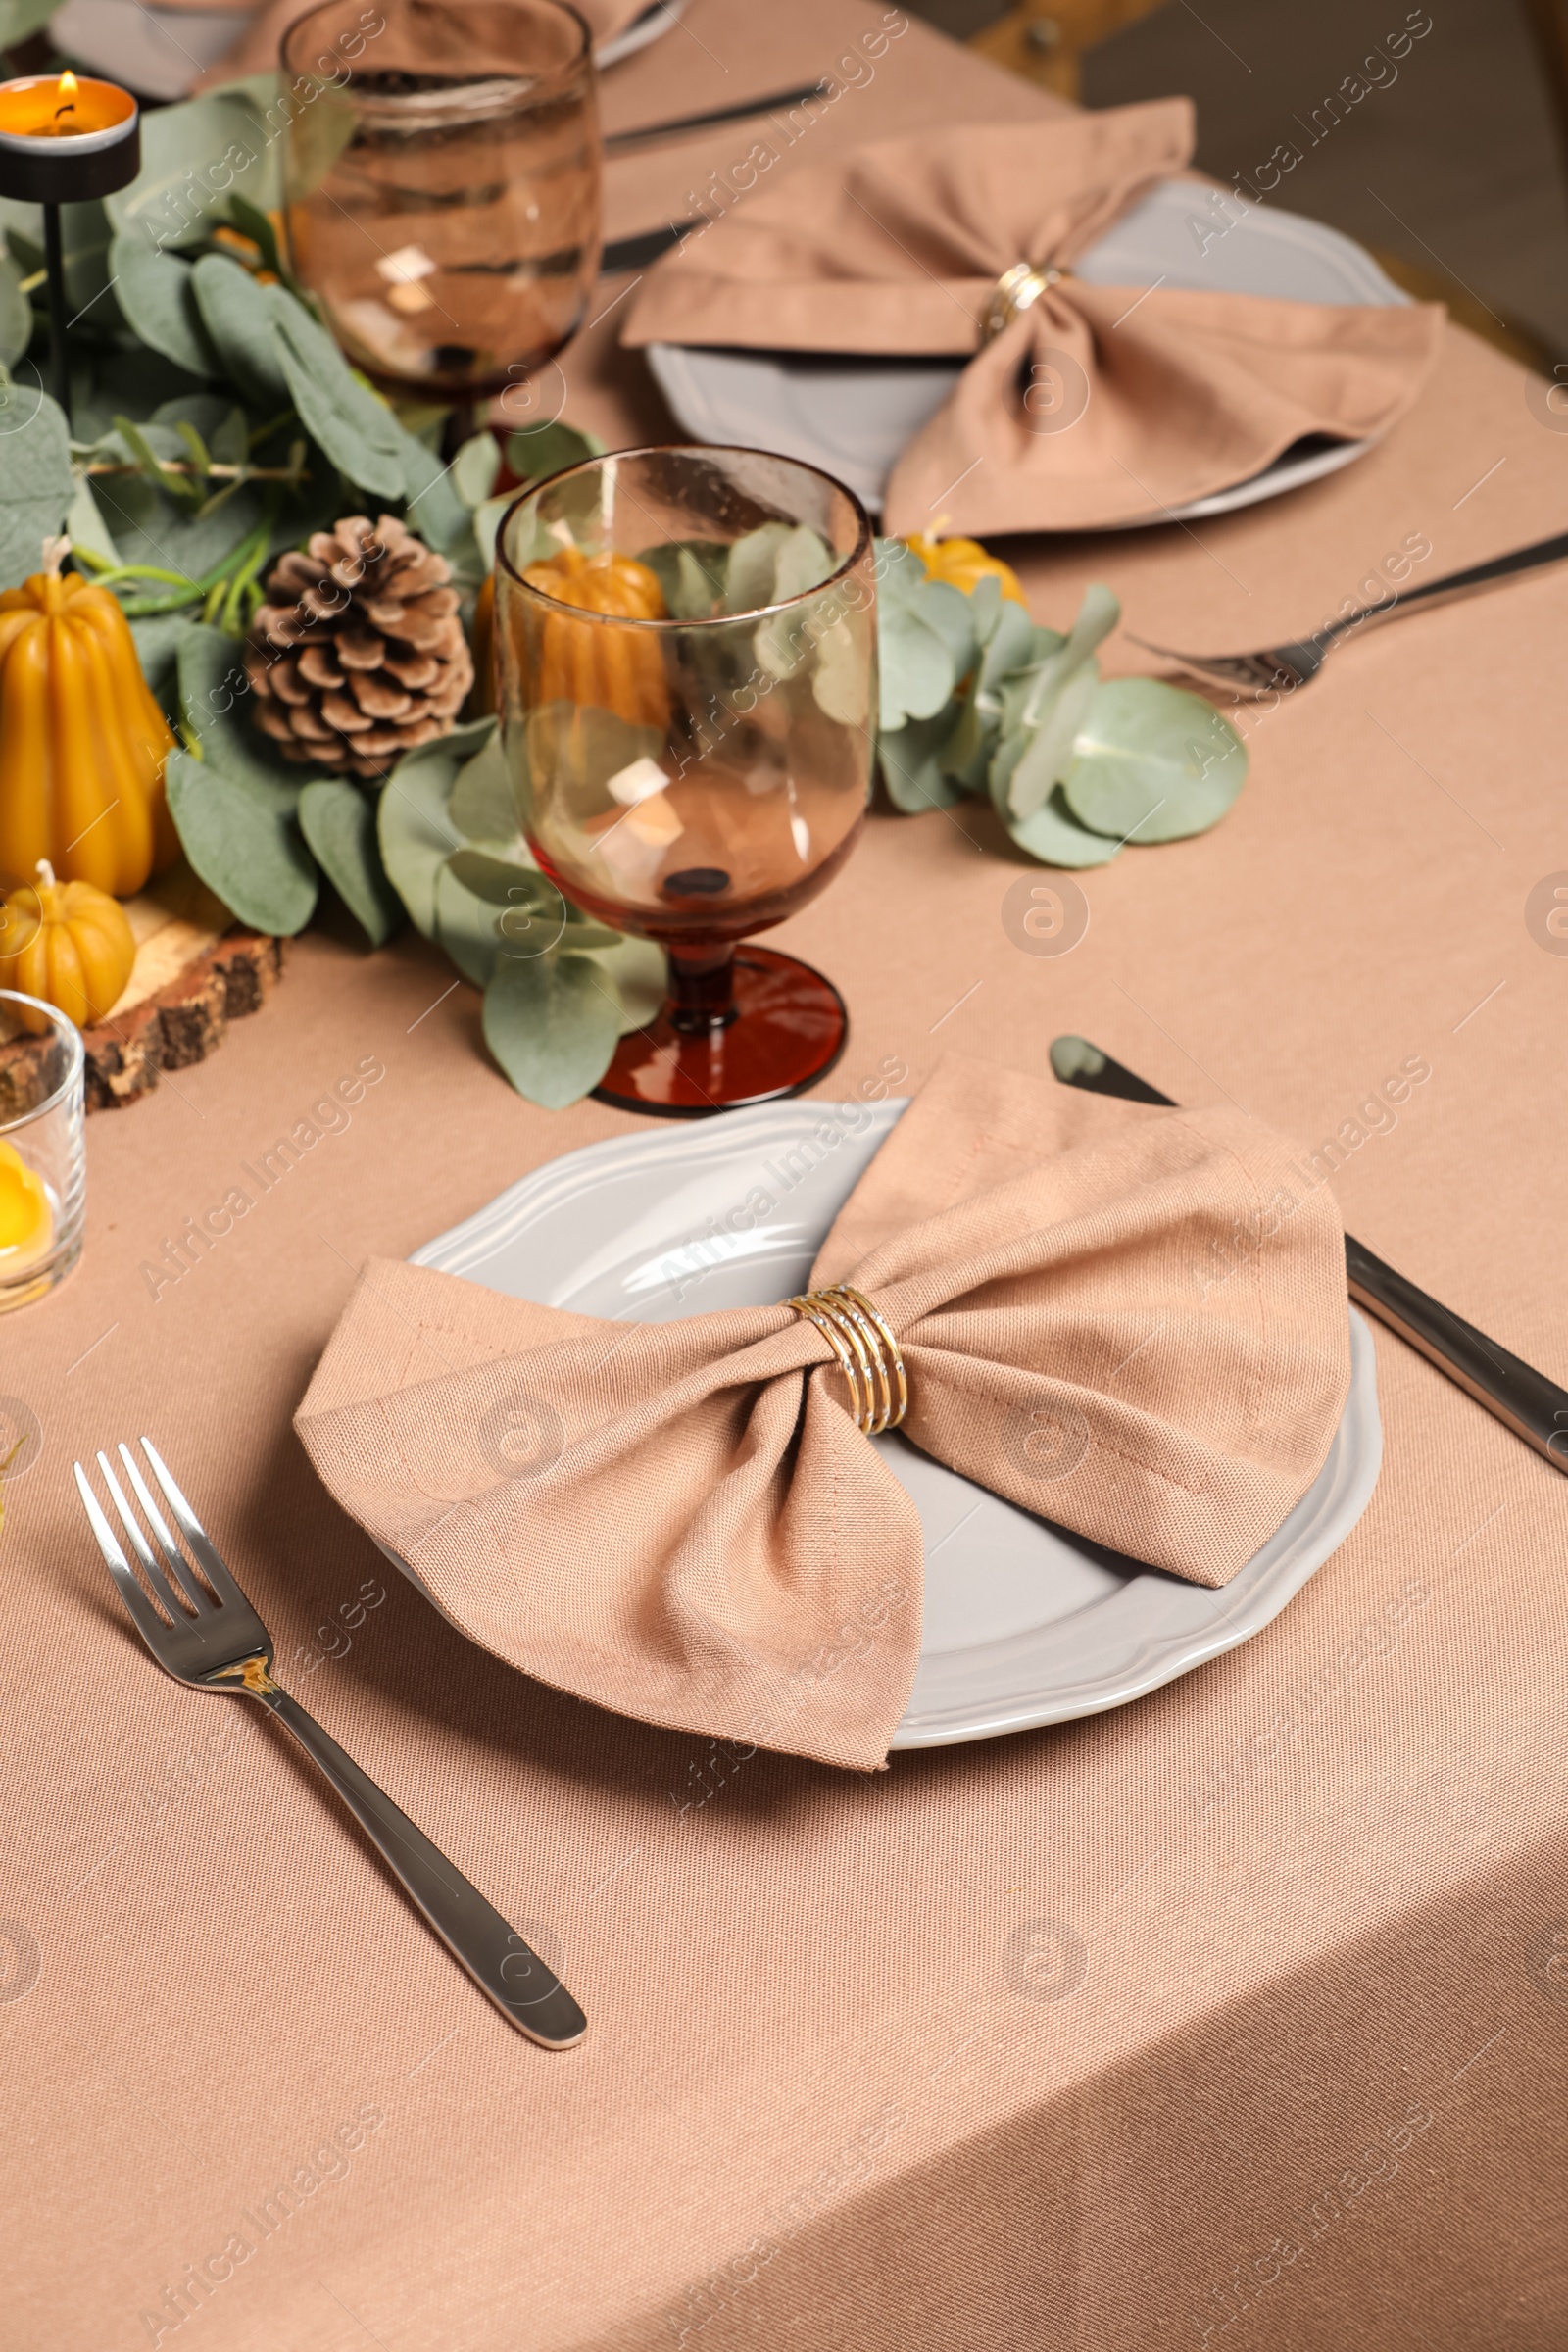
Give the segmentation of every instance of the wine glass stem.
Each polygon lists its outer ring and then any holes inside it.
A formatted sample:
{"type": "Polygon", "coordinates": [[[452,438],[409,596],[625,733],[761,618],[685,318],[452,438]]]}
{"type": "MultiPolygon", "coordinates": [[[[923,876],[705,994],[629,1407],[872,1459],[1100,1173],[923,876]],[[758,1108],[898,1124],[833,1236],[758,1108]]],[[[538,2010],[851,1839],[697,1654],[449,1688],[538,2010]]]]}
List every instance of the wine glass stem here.
{"type": "Polygon", "coordinates": [[[699,951],[669,951],[669,995],[667,1010],[671,1027],[684,1034],[699,1035],[727,1027],[735,1018],[733,948],[727,947],[699,951]]]}

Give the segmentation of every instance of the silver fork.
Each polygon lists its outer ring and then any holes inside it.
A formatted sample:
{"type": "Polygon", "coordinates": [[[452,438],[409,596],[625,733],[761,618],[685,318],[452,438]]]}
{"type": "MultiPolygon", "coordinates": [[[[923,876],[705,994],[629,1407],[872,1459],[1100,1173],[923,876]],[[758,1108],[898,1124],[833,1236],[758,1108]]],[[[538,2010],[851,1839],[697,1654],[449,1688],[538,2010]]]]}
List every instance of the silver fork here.
{"type": "Polygon", "coordinates": [[[585,2014],[550,1969],[440,1851],[273,1678],[271,1640],[149,1440],[140,1444],[185,1544],[181,1551],[129,1450],[122,1443],[117,1449],[163,1561],[157,1560],[104,1452],[95,1458],[146,1585],[138,1581],[79,1461],[74,1467],[87,1518],[129,1616],[158,1662],[173,1677],[198,1690],[253,1696],[286,1727],[337,1790],[425,1917],[489,1999],[524,2034],[547,2047],[569,2047],[587,2031],[585,2014]]]}
{"type": "Polygon", "coordinates": [[[1516,576],[1568,559],[1567,532],[1392,596],[1387,603],[1360,607],[1305,639],[1248,654],[1210,656],[1181,652],[1133,635],[1133,642],[1181,665],[1191,673],[1251,698],[1292,692],[1311,682],[1334,647],[1348,637],[1417,610],[1464,598],[1506,583],[1516,576]]]}

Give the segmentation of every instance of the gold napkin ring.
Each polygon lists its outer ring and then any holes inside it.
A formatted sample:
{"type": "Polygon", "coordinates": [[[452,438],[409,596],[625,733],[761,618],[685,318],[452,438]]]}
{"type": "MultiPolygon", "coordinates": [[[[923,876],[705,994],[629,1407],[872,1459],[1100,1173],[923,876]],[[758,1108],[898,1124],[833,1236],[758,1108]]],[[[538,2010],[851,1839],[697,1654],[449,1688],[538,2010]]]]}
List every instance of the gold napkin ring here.
{"type": "Polygon", "coordinates": [[[1056,268],[1038,269],[1021,260],[1002,274],[993,288],[980,319],[982,348],[1000,334],[1051,288],[1061,281],[1068,272],[1056,268]]]}
{"type": "Polygon", "coordinates": [[[861,1433],[872,1437],[903,1423],[908,1399],[906,1373],[895,1335],[877,1307],[864,1295],[845,1284],[792,1298],[787,1304],[824,1333],[845,1375],[854,1416],[861,1433]]]}

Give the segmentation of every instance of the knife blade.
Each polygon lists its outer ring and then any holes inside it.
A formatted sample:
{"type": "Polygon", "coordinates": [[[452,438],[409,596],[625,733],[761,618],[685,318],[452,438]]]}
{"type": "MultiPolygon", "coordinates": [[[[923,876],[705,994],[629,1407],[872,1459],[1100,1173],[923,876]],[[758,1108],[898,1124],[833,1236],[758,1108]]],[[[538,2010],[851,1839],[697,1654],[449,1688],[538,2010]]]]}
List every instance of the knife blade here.
{"type": "Polygon", "coordinates": [[[774,92],[759,98],[604,135],[602,143],[606,155],[627,152],[645,144],[674,137],[683,137],[697,131],[765,115],[813,100],[825,98],[835,85],[821,76],[814,81],[774,92]]]}
{"type": "MultiPolygon", "coordinates": [[[[1348,1296],[1386,1324],[1561,1472],[1568,1473],[1568,1392],[1432,1298],[1348,1233],[1345,1240],[1348,1296]]],[[[1065,1036],[1054,1039],[1050,1050],[1054,1075],[1063,1084],[1135,1102],[1175,1107],[1173,1101],[1083,1038],[1065,1036]]]]}

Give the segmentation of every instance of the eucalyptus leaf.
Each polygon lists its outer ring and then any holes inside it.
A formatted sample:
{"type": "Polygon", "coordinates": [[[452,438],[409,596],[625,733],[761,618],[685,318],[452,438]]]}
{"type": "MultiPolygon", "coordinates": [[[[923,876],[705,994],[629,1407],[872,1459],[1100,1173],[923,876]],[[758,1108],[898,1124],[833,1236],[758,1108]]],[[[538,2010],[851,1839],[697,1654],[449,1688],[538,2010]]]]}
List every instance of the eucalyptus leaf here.
{"type": "Polygon", "coordinates": [[[678,619],[705,619],[723,610],[727,545],[723,542],[695,540],[663,543],[639,551],[637,561],[653,571],[660,584],[668,615],[678,619]]]}
{"type": "Polygon", "coordinates": [[[903,538],[879,537],[873,541],[874,576],[879,600],[894,603],[914,602],[929,576],[920,559],[903,538]]]}
{"type": "Polygon", "coordinates": [[[109,565],[119,564],[120,560],[112,534],[107,527],[95,502],[90,481],[83,475],[78,478],[74,498],[65,519],[64,528],[74,549],[99,558],[109,565]]]}
{"type": "Polygon", "coordinates": [[[254,696],[239,644],[217,628],[188,621],[178,638],[177,657],[182,713],[187,730],[199,741],[204,759],[291,813],[301,790],[300,769],[287,767],[253,722],[254,696]]]}
{"type": "MultiPolygon", "coordinates": [[[[466,979],[481,989],[487,985],[501,952],[500,914],[494,904],[469,891],[445,862],[437,873],[434,892],[435,921],[434,937],[466,979]]],[[[518,919],[526,936],[534,925],[526,909],[518,919]]]]}
{"type": "Polygon", "coordinates": [[[484,993],[483,1025],[487,1045],[513,1085],[527,1099],[549,1109],[563,1108],[581,1099],[606,1074],[621,1029],[621,1008],[589,955],[561,953],[524,961],[502,957],[484,993]]]}
{"type": "Polygon", "coordinates": [[[274,318],[256,279],[238,263],[218,253],[203,254],[192,267],[191,286],[202,322],[228,375],[246,403],[267,416],[293,406],[292,390],[284,369],[274,318]]]}
{"type": "Polygon", "coordinates": [[[408,438],[384,405],[355,378],[335,344],[297,300],[282,287],[266,289],[278,358],[294,407],[307,430],[350,482],[387,501],[405,496],[404,442],[408,438]]]}
{"type": "Polygon", "coordinates": [[[0,259],[0,367],[10,370],[26,352],[33,332],[34,317],[29,299],[22,290],[24,273],[20,263],[6,252],[0,259]]]}
{"type": "Polygon", "coordinates": [[[227,211],[233,226],[256,245],[263,268],[283,282],[288,282],[289,274],[281,255],[272,223],[266,213],[236,189],[228,196],[227,211]]]}
{"type": "Polygon", "coordinates": [[[368,795],[347,781],[338,778],[309,781],[299,795],[298,816],[304,839],[330,882],[376,948],[391,938],[406,918],[403,904],[387,878],[377,846],[375,807],[368,795]]]}
{"type": "Polygon", "coordinates": [[[134,232],[153,250],[198,243],[226,213],[231,194],[238,189],[265,209],[270,200],[267,141],[255,112],[233,93],[217,93],[143,112],[140,124],[141,169],[135,180],[104,201],[116,232],[134,232]]]}
{"type": "MultiPolygon", "coordinates": [[[[467,842],[510,843],[518,835],[517,811],[499,729],[493,722],[489,740],[463,765],[453,786],[449,808],[451,822],[467,842]]],[[[519,859],[527,855],[518,842],[519,859]]]]}
{"type": "Polygon", "coordinates": [[[196,376],[217,377],[221,371],[221,362],[202,320],[193,288],[191,266],[172,253],[155,247],[139,232],[122,232],[115,237],[109,258],[121,310],[139,338],[196,376]]]}
{"type": "Polygon", "coordinates": [[[469,510],[477,509],[491,496],[501,465],[501,447],[494,434],[486,429],[474,434],[461,446],[451,467],[453,482],[459,497],[469,510]]]}
{"type": "Polygon", "coordinates": [[[945,771],[944,754],[954,727],[954,711],[946,709],[931,718],[906,722],[903,727],[879,734],[877,750],[884,782],[894,807],[904,813],[920,813],[928,809],[950,808],[963,796],[945,771]]]}
{"type": "Polygon", "coordinates": [[[94,497],[123,563],[149,564],[198,579],[226,558],[255,528],[265,514],[262,493],[247,485],[212,514],[188,514],[174,510],[161,489],[139,476],[95,476],[94,497]]]}
{"type": "Polygon", "coordinates": [[[1002,812],[1008,821],[1027,821],[1043,806],[1073,762],[1078,730],[1100,686],[1092,657],[1058,678],[1053,699],[1045,706],[1039,722],[1011,775],[1002,812]]]}
{"type": "Polygon", "coordinates": [[[74,496],[68,428],[62,412],[50,397],[31,385],[0,382],[0,588],[15,586],[41,568],[43,539],[59,535],[74,496]]]}
{"type": "Polygon", "coordinates": [[[566,911],[569,919],[561,943],[563,951],[600,953],[617,949],[626,943],[625,937],[609,926],[582,914],[568,904],[566,911]]]}
{"type": "Polygon", "coordinates": [[[222,393],[207,390],[167,400],[155,410],[149,421],[149,427],[170,427],[182,436],[186,427],[193,428],[199,439],[215,441],[211,456],[221,455],[216,448],[216,436],[231,414],[239,415],[243,423],[243,412],[233,411],[230,398],[222,393]]]}
{"type": "Polygon", "coordinates": [[[177,652],[180,635],[191,625],[186,614],[178,612],[131,618],[128,623],[147,687],[173,722],[180,714],[177,676],[177,652]]]}
{"type": "Polygon", "coordinates": [[[146,479],[176,505],[191,508],[201,503],[202,491],[189,476],[165,471],[164,460],[173,460],[183,446],[178,434],[150,425],[143,429],[127,416],[116,416],[115,430],[129,457],[146,479]]]}
{"type": "Polygon", "coordinates": [[[808,658],[811,648],[811,639],[808,616],[799,607],[771,612],[758,623],[753,633],[753,648],[759,666],[780,682],[790,679],[808,658]]]}
{"type": "Polygon", "coordinates": [[[816,656],[811,681],[813,698],[826,716],[841,725],[863,728],[869,716],[869,683],[872,664],[868,660],[859,627],[849,613],[842,613],[816,635],[816,656]]]}
{"type": "Polygon", "coordinates": [[[471,894],[498,907],[522,906],[551,915],[559,930],[568,921],[568,907],[557,884],[530,862],[501,857],[492,852],[466,845],[453,853],[448,861],[452,873],[471,894]]]}
{"type": "Polygon", "coordinates": [[[1231,808],[1247,777],[1249,756],[1241,739],[1219,712],[1200,696],[1146,678],[1119,678],[1100,686],[1083,720],[1062,791],[1075,817],[1098,830],[1149,844],[1183,838],[1207,829],[1231,808]]]}
{"type": "MultiPolygon", "coordinates": [[[[590,954],[590,958],[612,987],[620,1005],[619,1033],[626,1034],[649,1025],[657,1015],[668,993],[667,959],[663,949],[653,941],[621,936],[613,947],[590,954]]],[[[579,927],[574,925],[568,932],[564,945],[576,947],[579,927]]]]}
{"type": "Polygon", "coordinates": [[[436,889],[438,876],[452,851],[463,846],[463,836],[449,815],[449,800],[461,765],[492,732],[493,720],[456,731],[437,742],[407,755],[392,771],[381,790],[376,825],[383,865],[416,927],[427,938],[436,938],[436,889]]]}
{"type": "MultiPolygon", "coordinates": [[[[982,692],[995,688],[1007,674],[1044,654],[1048,646],[1035,644],[1038,637],[1055,640],[1055,632],[1037,631],[1026,610],[1011,600],[1002,600],[999,591],[996,613],[984,639],[977,685],[982,692]]],[[[976,591],[976,601],[981,589],[998,587],[995,579],[983,579],[976,591]]],[[[979,636],[979,620],[977,616],[976,631],[979,636]]]]}
{"type": "Polygon", "coordinates": [[[0,49],[12,49],[47,24],[59,4],[59,0],[0,0],[0,49]]]}
{"type": "Polygon", "coordinates": [[[895,731],[908,720],[933,718],[952,698],[959,676],[946,637],[906,600],[883,606],[879,613],[880,729],[895,731]]]}
{"type": "Polygon", "coordinates": [[[976,652],[975,626],[968,596],[949,582],[931,580],[926,582],[912,601],[919,617],[941,637],[948,648],[956,677],[961,677],[970,667],[976,652]]]}
{"type": "Polygon", "coordinates": [[[507,463],[522,483],[535,483],[606,452],[606,445],[597,435],[558,422],[518,430],[510,436],[506,449],[507,463]]]}
{"type": "MultiPolygon", "coordinates": [[[[989,647],[1001,621],[1004,606],[1001,583],[995,575],[983,575],[967,593],[970,621],[977,647],[989,647]]],[[[1028,615],[1023,607],[1009,599],[1006,603],[1008,610],[1028,623],[1028,615]]]]}
{"type": "Polygon", "coordinates": [[[1080,869],[1106,864],[1120,852],[1121,841],[1083,828],[1074,819],[1058,787],[1027,819],[1008,823],[1010,837],[1033,857],[1048,864],[1080,869]]]}
{"type": "Polygon", "coordinates": [[[230,406],[222,419],[210,432],[210,443],[214,460],[220,463],[238,466],[246,464],[249,454],[249,428],[247,418],[242,407],[230,406]]]}
{"type": "Polygon", "coordinates": [[[165,782],[170,811],[190,865],[240,920],[272,935],[293,936],[308,922],[318,897],[318,877],[292,815],[278,802],[177,748],[167,757],[165,782]]]}
{"type": "Polygon", "coordinates": [[[406,519],[433,547],[452,556],[475,546],[473,516],[454,485],[452,469],[420,440],[390,419],[395,435],[404,495],[409,502],[406,519]]]}
{"type": "Polygon", "coordinates": [[[774,519],[733,541],[728,551],[725,581],[725,605],[731,615],[763,609],[775,602],[774,587],[779,551],[790,535],[790,526],[774,519]]]}
{"type": "Polygon", "coordinates": [[[517,494],[514,490],[484,501],[471,516],[470,522],[478,553],[482,571],[489,572],[494,568],[496,558],[496,544],[502,519],[517,494]]]}
{"type": "Polygon", "coordinates": [[[74,430],[77,442],[90,443],[111,429],[113,416],[122,413],[139,420],[149,419],[164,406],[183,395],[208,393],[210,386],[160,352],[134,339],[126,331],[122,342],[78,342],[73,369],[74,430]]]}
{"type": "Polygon", "coordinates": [[[838,560],[818,534],[807,525],[799,524],[778,545],[773,581],[773,601],[781,602],[805,594],[827,579],[838,566],[838,560]]]}

